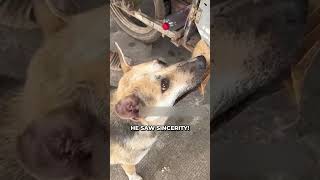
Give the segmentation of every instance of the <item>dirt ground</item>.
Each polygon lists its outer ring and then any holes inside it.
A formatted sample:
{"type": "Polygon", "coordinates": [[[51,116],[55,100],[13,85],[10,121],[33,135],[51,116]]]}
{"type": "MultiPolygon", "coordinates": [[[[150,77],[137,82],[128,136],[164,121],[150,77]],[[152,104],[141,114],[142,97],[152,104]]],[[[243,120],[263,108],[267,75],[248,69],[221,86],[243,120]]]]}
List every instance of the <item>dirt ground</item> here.
{"type": "MultiPolygon", "coordinates": [[[[224,117],[220,119],[226,121],[215,130],[211,136],[213,152],[213,158],[218,157],[217,160],[212,161],[214,168],[222,164],[224,165],[215,170],[220,173],[217,177],[224,180],[243,179],[260,179],[267,180],[280,179],[287,180],[298,179],[296,180],[313,179],[315,180],[320,178],[319,167],[320,152],[319,119],[319,84],[317,88],[317,96],[306,91],[304,102],[305,108],[302,116],[299,115],[297,107],[286,88],[267,95],[245,106],[240,113],[230,117],[224,117]]],[[[316,90],[314,83],[310,89],[316,90]]]]}

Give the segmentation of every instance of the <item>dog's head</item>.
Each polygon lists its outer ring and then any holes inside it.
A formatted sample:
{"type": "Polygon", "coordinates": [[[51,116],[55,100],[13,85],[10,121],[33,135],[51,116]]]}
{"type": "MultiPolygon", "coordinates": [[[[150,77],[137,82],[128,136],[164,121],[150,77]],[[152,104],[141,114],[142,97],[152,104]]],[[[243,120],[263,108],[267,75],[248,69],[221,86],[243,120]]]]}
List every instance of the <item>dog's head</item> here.
{"type": "Polygon", "coordinates": [[[115,107],[116,112],[121,118],[135,120],[142,118],[147,121],[153,121],[159,118],[151,117],[141,117],[140,113],[142,107],[172,107],[175,103],[177,99],[200,84],[203,78],[206,67],[206,61],[203,56],[199,56],[192,59],[171,65],[167,65],[166,63],[159,60],[155,60],[148,62],[132,66],[127,63],[123,53],[119,46],[116,44],[120,59],[123,72],[123,76],[120,80],[118,86],[115,96],[116,100],[115,107]]]}

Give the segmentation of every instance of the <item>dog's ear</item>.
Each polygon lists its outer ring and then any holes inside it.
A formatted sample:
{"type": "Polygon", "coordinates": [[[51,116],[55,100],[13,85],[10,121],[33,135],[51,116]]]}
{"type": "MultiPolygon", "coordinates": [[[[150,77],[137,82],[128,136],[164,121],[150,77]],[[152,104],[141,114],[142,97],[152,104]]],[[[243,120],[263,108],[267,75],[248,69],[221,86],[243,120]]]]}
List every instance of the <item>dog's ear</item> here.
{"type": "Polygon", "coordinates": [[[96,128],[91,117],[83,113],[68,111],[63,110],[63,111],[51,113],[44,117],[32,122],[18,138],[17,141],[17,152],[18,158],[27,171],[37,178],[40,179],[55,179],[74,178],[95,176],[96,172],[100,173],[105,171],[107,164],[97,168],[97,164],[104,164],[99,161],[104,161],[108,162],[107,153],[107,144],[104,140],[104,138],[97,138],[96,135],[99,128],[96,128]],[[103,152],[98,154],[95,152],[103,152]]]}
{"type": "Polygon", "coordinates": [[[118,55],[119,55],[119,58],[121,66],[122,71],[125,73],[131,70],[132,67],[130,66],[125,57],[120,47],[116,41],[115,43],[116,47],[118,55]]]}
{"type": "Polygon", "coordinates": [[[137,120],[140,116],[139,115],[139,108],[141,101],[138,96],[137,96],[133,94],[122,99],[115,105],[115,111],[120,118],[125,119],[137,120]]]}
{"type": "Polygon", "coordinates": [[[61,29],[66,26],[66,19],[64,19],[63,15],[59,15],[58,13],[59,13],[57,9],[55,9],[55,8],[50,0],[32,0],[34,16],[35,16],[37,23],[41,28],[45,37],[49,37],[50,36],[61,29]]]}

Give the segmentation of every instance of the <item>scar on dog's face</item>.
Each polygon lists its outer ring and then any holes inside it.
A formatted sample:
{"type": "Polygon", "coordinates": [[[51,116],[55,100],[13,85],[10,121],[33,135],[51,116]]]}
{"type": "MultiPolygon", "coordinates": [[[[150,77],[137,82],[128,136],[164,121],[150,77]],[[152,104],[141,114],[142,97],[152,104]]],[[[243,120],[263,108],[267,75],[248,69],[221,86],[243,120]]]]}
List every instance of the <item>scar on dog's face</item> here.
{"type": "Polygon", "coordinates": [[[131,66],[126,63],[125,58],[120,47],[116,44],[120,59],[121,59],[121,66],[124,73],[118,84],[118,89],[116,93],[117,102],[118,102],[115,108],[118,115],[124,118],[133,119],[139,117],[139,106],[158,107],[172,107],[177,99],[200,84],[203,78],[207,66],[205,58],[201,56],[196,57],[187,61],[184,61],[171,65],[159,60],[153,60],[153,61],[131,66]]]}

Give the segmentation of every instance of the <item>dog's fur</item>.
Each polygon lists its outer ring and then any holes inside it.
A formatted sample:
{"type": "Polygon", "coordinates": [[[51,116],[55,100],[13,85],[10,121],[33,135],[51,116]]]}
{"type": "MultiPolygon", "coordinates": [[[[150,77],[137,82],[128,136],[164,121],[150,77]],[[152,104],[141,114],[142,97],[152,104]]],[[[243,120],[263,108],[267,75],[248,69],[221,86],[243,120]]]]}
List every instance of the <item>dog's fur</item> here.
{"type": "Polygon", "coordinates": [[[212,113],[216,117],[246,98],[251,94],[262,87],[264,87],[297,62],[298,58],[297,53],[302,46],[303,35],[306,21],[307,5],[307,0],[261,0],[259,1],[246,1],[240,5],[237,3],[230,3],[227,8],[222,7],[216,8],[211,18],[213,20],[211,26],[214,27],[212,45],[214,50],[212,58],[214,62],[211,68],[213,75],[211,79],[212,84],[211,91],[211,103],[212,113]]]}
{"type": "Polygon", "coordinates": [[[16,179],[59,180],[88,179],[102,177],[106,177],[109,172],[106,168],[108,164],[108,122],[107,118],[109,111],[109,92],[107,88],[109,81],[108,64],[106,60],[109,41],[107,34],[107,25],[105,21],[107,7],[99,8],[83,14],[71,17],[66,22],[50,14],[42,0],[34,0],[35,16],[45,35],[45,41],[40,49],[35,54],[28,68],[25,85],[15,90],[16,94],[8,96],[6,105],[1,108],[6,111],[6,115],[1,117],[0,143],[0,179],[12,180],[16,179]]]}
{"type": "Polygon", "coordinates": [[[143,179],[135,172],[135,166],[147,153],[157,138],[156,132],[136,131],[130,131],[130,125],[164,125],[168,117],[153,116],[150,114],[145,116],[141,114],[141,108],[150,107],[172,107],[177,99],[200,84],[203,78],[207,65],[204,56],[198,56],[190,60],[168,66],[164,63],[158,60],[133,66],[129,66],[119,46],[116,44],[121,61],[121,65],[124,75],[120,80],[117,89],[112,96],[110,115],[111,119],[110,136],[111,143],[110,144],[110,160],[111,164],[120,164],[128,176],[130,180],[138,180],[143,179]]]}

